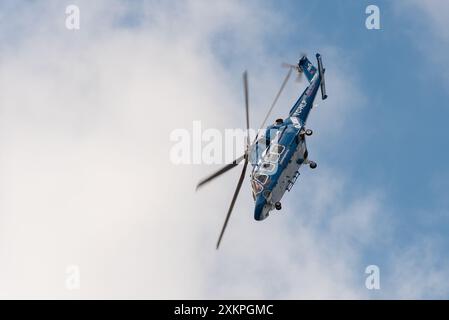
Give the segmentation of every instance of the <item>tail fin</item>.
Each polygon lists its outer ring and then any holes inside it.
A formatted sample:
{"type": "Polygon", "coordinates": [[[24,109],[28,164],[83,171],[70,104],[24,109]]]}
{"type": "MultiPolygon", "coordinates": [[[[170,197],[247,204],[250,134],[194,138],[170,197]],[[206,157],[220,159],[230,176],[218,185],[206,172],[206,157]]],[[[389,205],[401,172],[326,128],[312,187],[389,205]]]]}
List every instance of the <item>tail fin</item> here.
{"type": "Polygon", "coordinates": [[[310,83],[317,72],[317,70],[305,55],[299,60],[299,61],[298,65],[306,77],[310,83]]]}
{"type": "Polygon", "coordinates": [[[324,76],[325,70],[322,63],[321,55],[318,53],[317,52],[316,56],[318,64],[318,69],[319,75],[321,80],[320,85],[322,97],[322,98],[324,101],[327,97],[325,85],[325,81],[324,76]]]}

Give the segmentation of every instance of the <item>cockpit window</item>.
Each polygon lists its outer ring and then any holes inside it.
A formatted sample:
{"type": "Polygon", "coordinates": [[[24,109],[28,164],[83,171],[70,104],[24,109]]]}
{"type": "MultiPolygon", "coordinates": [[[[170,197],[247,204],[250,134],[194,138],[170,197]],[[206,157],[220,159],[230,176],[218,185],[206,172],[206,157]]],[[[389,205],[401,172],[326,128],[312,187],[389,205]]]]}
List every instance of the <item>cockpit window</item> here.
{"type": "Polygon", "coordinates": [[[251,183],[253,191],[254,196],[255,195],[260,193],[263,189],[262,185],[256,181],[254,180],[252,180],[251,183]]]}
{"type": "Polygon", "coordinates": [[[256,144],[257,143],[260,147],[265,149],[267,146],[266,142],[266,138],[265,137],[261,137],[257,140],[256,144]]]}
{"type": "Polygon", "coordinates": [[[256,143],[252,145],[250,155],[250,162],[252,165],[256,165],[262,157],[267,148],[266,140],[264,137],[260,137],[256,143]]]}
{"type": "Polygon", "coordinates": [[[255,173],[254,178],[262,184],[265,184],[267,182],[268,178],[268,176],[264,174],[256,174],[255,173]]]}

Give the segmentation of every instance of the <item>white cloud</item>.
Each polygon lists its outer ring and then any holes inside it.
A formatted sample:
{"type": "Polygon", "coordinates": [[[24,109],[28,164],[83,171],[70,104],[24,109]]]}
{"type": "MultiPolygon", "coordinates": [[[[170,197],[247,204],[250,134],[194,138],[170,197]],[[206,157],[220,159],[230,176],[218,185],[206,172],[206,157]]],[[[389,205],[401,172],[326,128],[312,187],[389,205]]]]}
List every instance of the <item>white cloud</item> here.
{"type": "Polygon", "coordinates": [[[390,290],[386,293],[387,297],[399,297],[402,299],[446,299],[449,293],[449,288],[446,280],[449,276],[447,263],[436,257],[435,252],[439,252],[439,248],[435,243],[434,239],[423,239],[416,243],[401,250],[395,250],[391,263],[393,267],[386,282],[391,286],[390,290]]]}
{"type": "Polygon", "coordinates": [[[435,0],[423,1],[413,0],[407,3],[408,6],[413,6],[418,12],[420,16],[426,18],[428,23],[429,28],[431,29],[436,36],[447,41],[449,38],[449,34],[447,17],[449,14],[449,3],[444,0],[435,0]]]}
{"type": "Polygon", "coordinates": [[[412,26],[406,29],[408,35],[423,55],[423,59],[429,66],[425,69],[428,73],[427,77],[436,77],[436,80],[444,79],[446,88],[449,81],[448,55],[449,47],[449,23],[447,17],[449,14],[449,2],[442,0],[433,0],[425,1],[414,0],[406,1],[394,2],[393,7],[396,11],[396,14],[406,19],[404,20],[412,26]]]}

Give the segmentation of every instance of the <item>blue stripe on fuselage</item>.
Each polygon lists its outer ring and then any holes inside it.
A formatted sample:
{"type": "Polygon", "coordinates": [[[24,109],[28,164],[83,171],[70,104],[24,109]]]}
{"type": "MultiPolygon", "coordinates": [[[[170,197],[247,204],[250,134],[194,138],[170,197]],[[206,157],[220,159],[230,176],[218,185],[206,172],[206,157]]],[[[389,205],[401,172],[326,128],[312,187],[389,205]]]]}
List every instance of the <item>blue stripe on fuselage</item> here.
{"type": "Polygon", "coordinates": [[[316,73],[312,81],[308,87],[304,91],[300,97],[294,105],[290,111],[290,116],[299,118],[301,126],[304,126],[307,120],[309,113],[313,106],[314,101],[321,82],[321,78],[320,78],[318,73],[316,73]]]}

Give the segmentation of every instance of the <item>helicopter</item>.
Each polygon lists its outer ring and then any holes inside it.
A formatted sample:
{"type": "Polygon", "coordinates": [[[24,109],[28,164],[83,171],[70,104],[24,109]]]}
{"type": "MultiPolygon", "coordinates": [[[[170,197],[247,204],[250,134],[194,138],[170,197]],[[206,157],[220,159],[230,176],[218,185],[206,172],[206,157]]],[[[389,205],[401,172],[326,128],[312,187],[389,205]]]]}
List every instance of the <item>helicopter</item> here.
{"type": "MultiPolygon", "coordinates": [[[[282,210],[281,200],[286,191],[290,191],[295,183],[299,175],[299,170],[302,165],[308,165],[312,169],[317,168],[317,163],[309,159],[306,143],[306,136],[311,136],[314,132],[306,127],[307,119],[311,110],[314,106],[314,100],[320,88],[322,100],[327,98],[324,76],[325,72],[320,53],[316,54],[317,64],[316,68],[304,54],[296,65],[283,63],[289,70],[260,128],[264,128],[266,122],[285,86],[293,70],[297,72],[299,78],[304,75],[309,84],[290,110],[288,117],[284,119],[277,119],[274,124],[258,131],[254,141],[250,144],[250,136],[246,135],[246,144],[244,154],[214,173],[201,180],[197,185],[197,189],[226,172],[234,168],[243,161],[243,167],[221,231],[215,248],[218,250],[246,174],[249,161],[253,167],[250,176],[251,189],[255,205],[254,210],[254,219],[258,221],[265,220],[273,209],[282,210]]],[[[246,116],[246,128],[249,133],[249,109],[248,86],[248,76],[246,70],[243,74],[243,80],[246,116]]]]}

